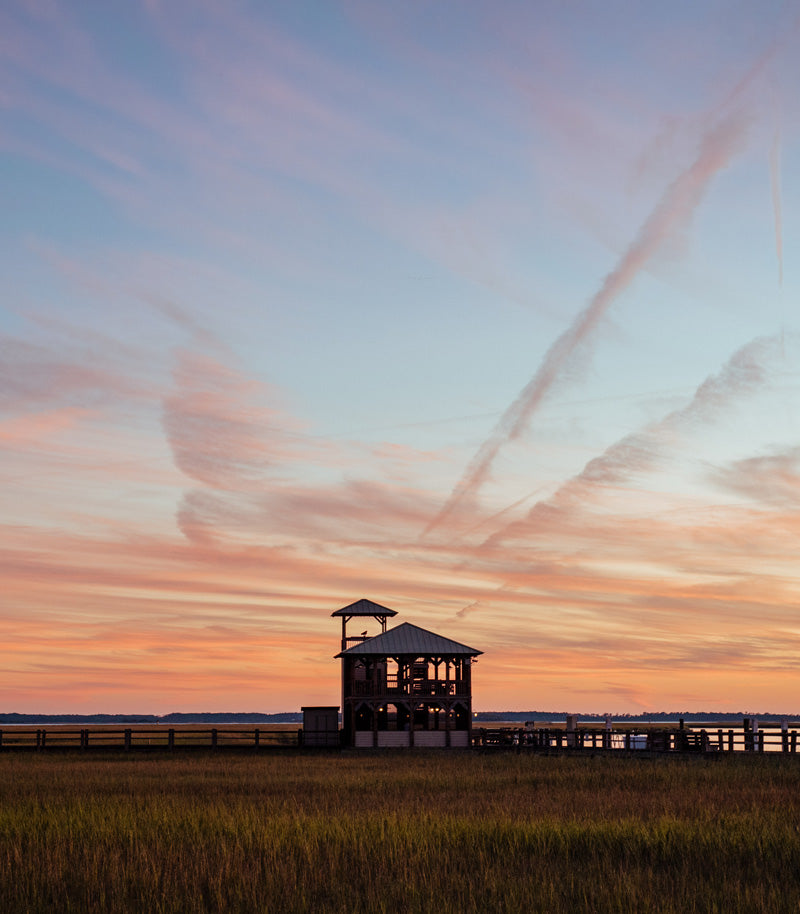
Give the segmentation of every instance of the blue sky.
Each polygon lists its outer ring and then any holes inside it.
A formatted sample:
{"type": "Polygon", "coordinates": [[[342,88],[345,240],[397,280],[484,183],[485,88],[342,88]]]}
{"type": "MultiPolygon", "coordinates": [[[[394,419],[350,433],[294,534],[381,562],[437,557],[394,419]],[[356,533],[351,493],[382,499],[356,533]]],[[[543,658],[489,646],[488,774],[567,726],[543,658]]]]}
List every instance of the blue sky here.
{"type": "Polygon", "coordinates": [[[798,586],[795,557],[800,502],[798,348],[798,5],[794,3],[479,3],[449,4],[145,2],[121,5],[7,2],[0,13],[0,258],[5,290],[1,303],[0,550],[7,593],[1,625],[11,658],[3,684],[12,710],[288,709],[338,695],[332,610],[364,596],[484,651],[476,681],[476,707],[632,711],[650,707],[797,710],[798,586]]]}

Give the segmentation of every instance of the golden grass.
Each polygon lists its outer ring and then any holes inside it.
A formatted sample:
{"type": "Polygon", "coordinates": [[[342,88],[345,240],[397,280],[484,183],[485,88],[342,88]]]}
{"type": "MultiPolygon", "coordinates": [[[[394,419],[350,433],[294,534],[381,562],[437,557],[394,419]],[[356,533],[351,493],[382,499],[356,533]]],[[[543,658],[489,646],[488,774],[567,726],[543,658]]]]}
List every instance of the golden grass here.
{"type": "Polygon", "coordinates": [[[800,892],[800,765],[796,759],[773,757],[701,759],[576,758],[433,751],[425,753],[213,755],[209,753],[146,756],[12,753],[0,754],[0,911],[296,912],[360,912],[673,911],[778,912],[799,910],[800,892]]]}

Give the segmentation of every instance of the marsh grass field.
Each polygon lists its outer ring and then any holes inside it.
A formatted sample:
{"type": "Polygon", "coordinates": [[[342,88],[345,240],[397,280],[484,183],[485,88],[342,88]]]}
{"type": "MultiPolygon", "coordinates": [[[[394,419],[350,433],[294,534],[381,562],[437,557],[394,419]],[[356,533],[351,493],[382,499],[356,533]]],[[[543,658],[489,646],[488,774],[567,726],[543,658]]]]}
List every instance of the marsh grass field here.
{"type": "Polygon", "coordinates": [[[0,754],[0,912],[438,912],[540,912],[612,911],[784,912],[800,910],[800,766],[797,759],[776,757],[664,758],[531,756],[526,754],[465,752],[302,753],[294,751],[262,754],[190,753],[136,755],[27,752],[0,754]]]}

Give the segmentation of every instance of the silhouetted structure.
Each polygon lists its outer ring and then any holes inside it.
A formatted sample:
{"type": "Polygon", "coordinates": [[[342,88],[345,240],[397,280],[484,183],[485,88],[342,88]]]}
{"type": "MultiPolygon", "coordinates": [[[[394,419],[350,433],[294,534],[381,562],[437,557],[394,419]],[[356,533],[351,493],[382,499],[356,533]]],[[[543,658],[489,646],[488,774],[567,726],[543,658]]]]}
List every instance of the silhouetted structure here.
{"type": "Polygon", "coordinates": [[[341,651],[336,656],[342,660],[342,707],[343,745],[358,747],[468,747],[471,743],[472,698],[471,693],[471,665],[482,652],[409,623],[403,623],[387,631],[386,620],[396,615],[395,611],[363,598],[333,613],[342,619],[341,651]],[[347,622],[355,618],[377,620],[382,632],[370,638],[365,634],[347,637],[347,622]]]}
{"type": "Polygon", "coordinates": [[[339,747],[340,743],[339,722],[339,706],[303,706],[301,709],[303,713],[303,722],[301,744],[308,748],[330,748],[339,747]]]}

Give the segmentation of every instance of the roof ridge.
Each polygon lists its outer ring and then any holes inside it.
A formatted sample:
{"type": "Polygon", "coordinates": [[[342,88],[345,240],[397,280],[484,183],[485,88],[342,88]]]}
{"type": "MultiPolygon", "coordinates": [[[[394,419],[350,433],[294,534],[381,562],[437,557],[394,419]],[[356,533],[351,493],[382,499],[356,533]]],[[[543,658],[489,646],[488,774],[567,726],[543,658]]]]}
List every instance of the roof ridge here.
{"type": "Polygon", "coordinates": [[[390,629],[367,639],[339,653],[336,657],[344,655],[362,655],[367,654],[384,655],[401,654],[422,656],[442,654],[451,655],[457,654],[474,656],[484,653],[462,643],[409,622],[403,622],[390,629]]]}

